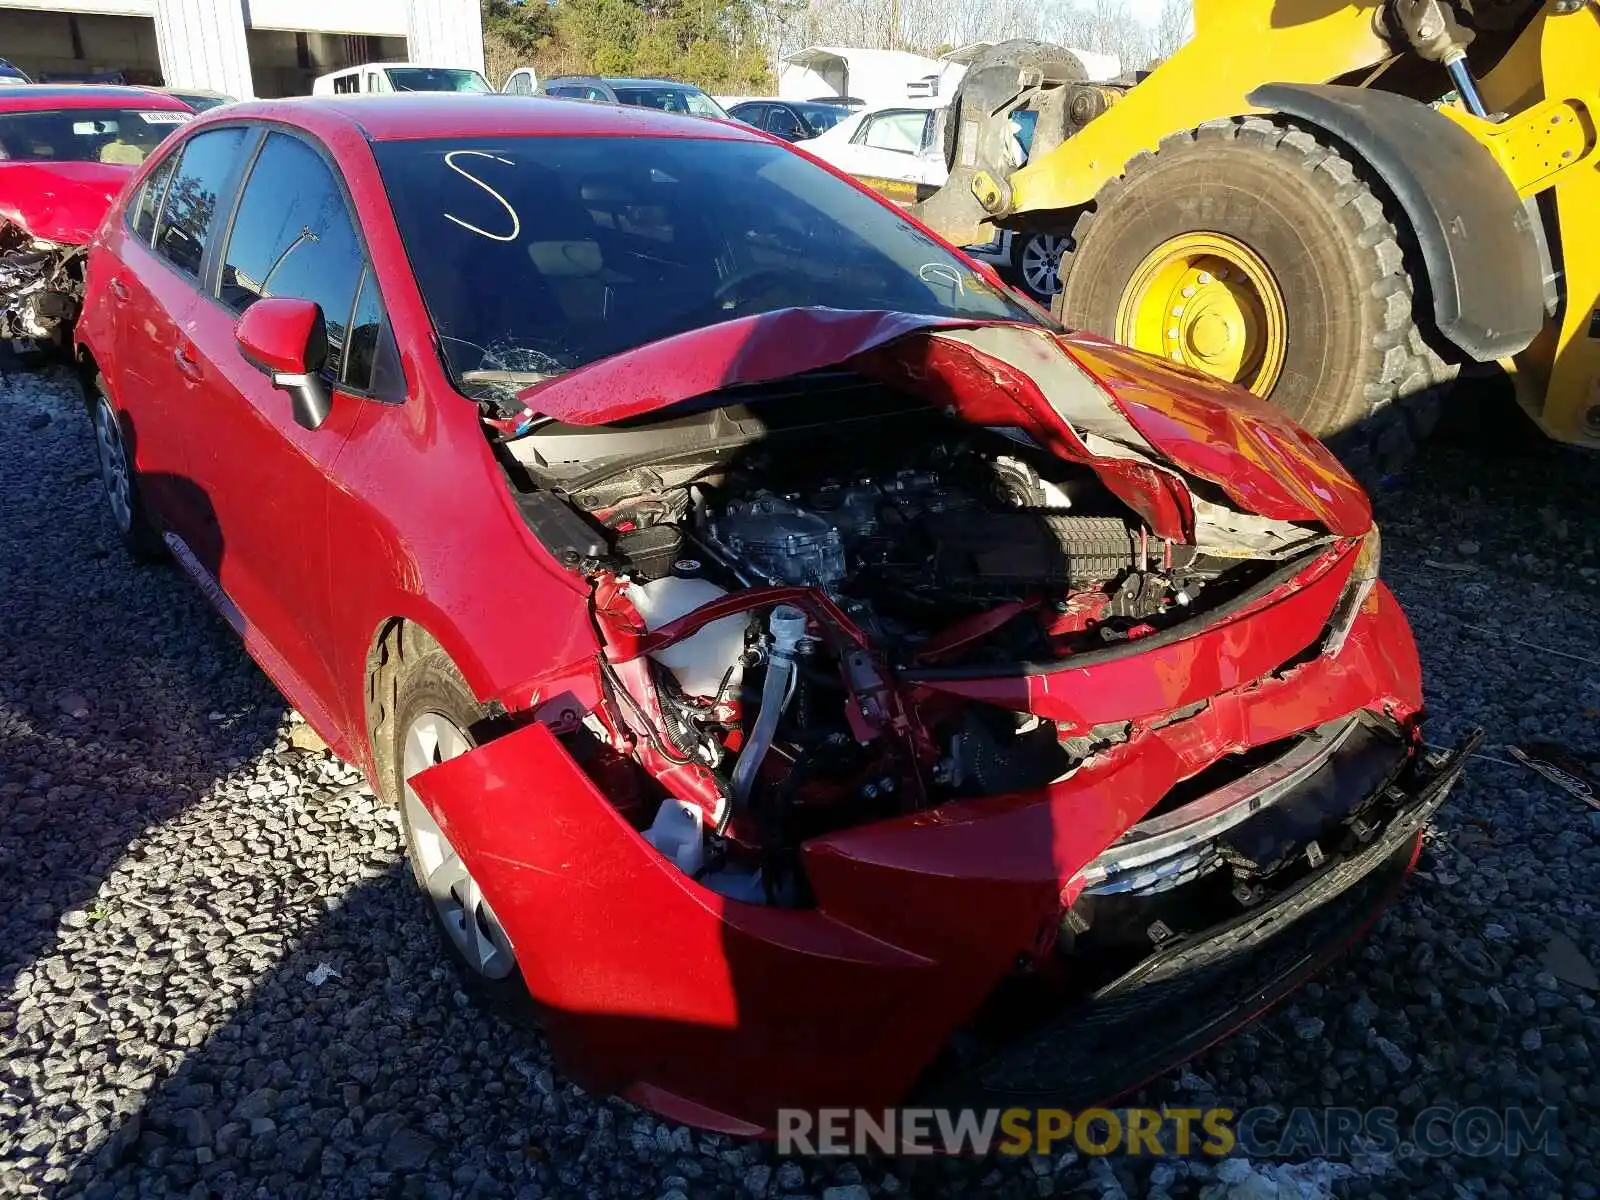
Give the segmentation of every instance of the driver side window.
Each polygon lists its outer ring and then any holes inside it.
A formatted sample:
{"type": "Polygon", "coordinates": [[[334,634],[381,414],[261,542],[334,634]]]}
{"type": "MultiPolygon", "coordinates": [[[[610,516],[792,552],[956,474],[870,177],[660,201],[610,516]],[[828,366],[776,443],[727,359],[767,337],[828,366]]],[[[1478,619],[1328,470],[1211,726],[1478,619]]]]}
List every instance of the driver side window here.
{"type": "Polygon", "coordinates": [[[346,201],[327,163],[308,145],[297,138],[274,132],[267,136],[246,183],[224,255],[218,297],[239,314],[261,297],[287,296],[313,300],[323,308],[330,354],[325,372],[329,380],[363,391],[370,383],[370,353],[357,359],[365,364],[361,373],[346,372],[344,363],[357,293],[365,267],[364,255],[346,201]]]}

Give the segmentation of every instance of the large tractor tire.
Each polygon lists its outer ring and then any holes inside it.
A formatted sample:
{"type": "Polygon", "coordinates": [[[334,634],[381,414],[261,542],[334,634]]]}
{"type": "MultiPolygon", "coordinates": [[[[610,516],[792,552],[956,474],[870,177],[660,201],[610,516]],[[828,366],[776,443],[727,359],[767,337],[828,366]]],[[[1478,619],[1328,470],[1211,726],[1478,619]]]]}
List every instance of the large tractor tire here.
{"type": "Polygon", "coordinates": [[[1279,407],[1329,445],[1355,473],[1369,483],[1401,469],[1438,421],[1441,389],[1457,372],[1429,342],[1425,312],[1410,274],[1404,235],[1391,219],[1383,196],[1338,148],[1303,128],[1258,118],[1215,121],[1165,139],[1157,152],[1138,155],[1077,221],[1055,313],[1067,326],[1085,329],[1243,385],[1279,407]]]}

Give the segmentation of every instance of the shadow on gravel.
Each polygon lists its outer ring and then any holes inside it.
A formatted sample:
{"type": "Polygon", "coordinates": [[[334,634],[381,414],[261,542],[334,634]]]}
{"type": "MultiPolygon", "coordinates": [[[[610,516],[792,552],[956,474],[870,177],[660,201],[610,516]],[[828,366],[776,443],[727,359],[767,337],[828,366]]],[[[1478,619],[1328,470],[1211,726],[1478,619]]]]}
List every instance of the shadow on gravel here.
{"type": "Polygon", "coordinates": [[[486,1016],[459,990],[403,864],[349,891],[316,926],[296,937],[281,965],[258,980],[252,994],[91,1154],[79,1161],[58,1194],[100,1196],[143,1191],[248,1194],[263,1186],[270,1195],[512,1195],[532,1183],[532,1195],[551,1194],[614,1174],[620,1196],[636,1176],[618,1150],[616,1118],[627,1106],[592,1100],[552,1077],[538,1035],[486,1016]],[[551,1170],[550,1162],[563,1163],[564,1181],[551,1170]]]}
{"type": "Polygon", "coordinates": [[[0,995],[9,994],[20,970],[52,950],[62,928],[79,928],[94,918],[93,898],[118,861],[139,851],[144,832],[172,821],[232,770],[272,748],[286,705],[240,649],[237,638],[178,568],[135,566],[120,544],[100,485],[93,434],[82,407],[62,401],[64,376],[41,384],[12,373],[0,395],[9,460],[0,481],[0,659],[0,915],[0,995]]]}
{"type": "MultiPolygon", "coordinates": [[[[1600,454],[1554,443],[1517,406],[1505,381],[1492,379],[1461,387],[1453,394],[1437,433],[1409,470],[1374,493],[1374,509],[1389,542],[1418,552],[1410,565],[1430,569],[1438,581],[1497,570],[1593,601],[1600,578],[1600,454]]],[[[1524,636],[1538,640],[1542,617],[1509,595],[1501,621],[1524,636]]],[[[1424,597],[1401,595],[1408,606],[1424,597]]]]}

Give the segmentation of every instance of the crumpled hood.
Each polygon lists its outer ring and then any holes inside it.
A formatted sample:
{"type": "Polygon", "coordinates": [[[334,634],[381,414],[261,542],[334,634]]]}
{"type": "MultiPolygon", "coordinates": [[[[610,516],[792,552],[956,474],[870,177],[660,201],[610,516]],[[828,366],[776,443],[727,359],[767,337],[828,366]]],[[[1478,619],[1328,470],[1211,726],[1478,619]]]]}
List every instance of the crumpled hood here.
{"type": "Polygon", "coordinates": [[[533,386],[518,395],[529,411],[576,425],[606,424],[649,413],[723,388],[764,382],[832,366],[858,370],[949,408],[973,423],[1018,428],[1062,456],[1089,465],[1161,535],[1236,553],[1271,552],[1303,539],[1308,524],[1341,536],[1357,536],[1371,527],[1371,509],[1363,492],[1325,448],[1271,406],[1238,389],[1086,335],[1057,335],[1046,329],[1013,323],[958,320],[886,311],[848,311],[815,307],[779,310],[696,329],[627,351],[533,386]]]}
{"type": "Polygon", "coordinates": [[[1364,492],[1320,441],[1295,424],[1284,412],[1240,387],[1083,333],[1061,339],[1070,356],[1098,382],[1138,430],[1182,469],[1247,499],[1254,513],[1298,521],[1312,511],[1324,525],[1341,515],[1339,533],[1362,533],[1371,522],[1370,506],[1364,492]]]}
{"type": "Polygon", "coordinates": [[[33,236],[67,244],[87,244],[112,203],[136,168],[128,165],[87,162],[0,162],[0,219],[11,221],[33,236]]]}

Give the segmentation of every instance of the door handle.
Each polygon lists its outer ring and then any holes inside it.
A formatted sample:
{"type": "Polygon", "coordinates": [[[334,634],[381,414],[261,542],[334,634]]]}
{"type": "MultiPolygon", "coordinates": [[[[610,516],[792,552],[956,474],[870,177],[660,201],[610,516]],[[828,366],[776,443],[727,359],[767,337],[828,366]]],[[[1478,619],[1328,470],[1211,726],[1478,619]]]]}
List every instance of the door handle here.
{"type": "Polygon", "coordinates": [[[201,380],[202,374],[200,364],[188,354],[185,348],[181,346],[174,350],[173,357],[178,370],[184,377],[197,382],[201,380]]]}
{"type": "Polygon", "coordinates": [[[113,296],[117,301],[122,302],[129,299],[130,293],[127,285],[122,282],[120,278],[114,277],[110,280],[108,287],[113,296]]]}

